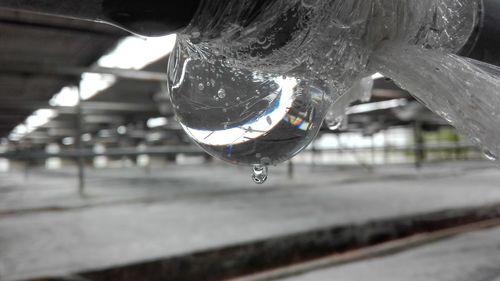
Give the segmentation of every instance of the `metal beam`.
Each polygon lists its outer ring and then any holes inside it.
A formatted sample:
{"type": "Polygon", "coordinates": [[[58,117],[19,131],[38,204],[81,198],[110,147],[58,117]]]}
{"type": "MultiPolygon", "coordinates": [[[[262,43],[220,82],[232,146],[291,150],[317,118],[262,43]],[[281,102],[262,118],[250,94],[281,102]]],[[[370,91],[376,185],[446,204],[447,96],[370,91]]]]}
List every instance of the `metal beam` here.
{"type": "MultiPolygon", "coordinates": [[[[109,111],[118,112],[156,112],[159,110],[154,103],[148,104],[117,102],[84,101],[82,104],[82,110],[85,112],[111,112],[109,111]]],[[[49,108],[54,109],[63,114],[76,114],[76,107],[53,107],[44,102],[36,101],[30,101],[11,99],[0,99],[0,109],[17,109],[36,110],[42,108],[49,108]]]]}
{"type": "MultiPolygon", "coordinates": [[[[82,132],[83,126],[83,113],[82,109],[83,103],[82,105],[81,87],[79,87],[78,94],[78,99],[79,101],[76,107],[76,119],[75,125],[76,131],[74,136],[75,140],[75,147],[77,152],[83,150],[83,142],[81,138],[83,131],[82,132]]],[[[84,196],[85,180],[85,160],[82,155],[78,155],[76,158],[78,169],[78,189],[80,196],[84,196]]]]}
{"type": "MultiPolygon", "coordinates": [[[[5,14],[1,14],[0,24],[4,25],[8,25],[18,27],[28,28],[32,30],[48,30],[60,32],[72,33],[89,35],[94,36],[104,36],[113,38],[117,38],[123,37],[127,35],[127,33],[117,28],[114,29],[110,28],[87,28],[79,26],[73,24],[69,25],[65,24],[57,24],[45,22],[27,21],[21,21],[18,19],[6,18],[5,14]]],[[[67,21],[64,23],[68,23],[67,21]]]]}
{"type": "Polygon", "coordinates": [[[153,111],[157,113],[158,109],[155,104],[151,103],[152,104],[125,103],[115,102],[100,102],[86,101],[82,103],[82,109],[85,113],[85,111],[115,111],[138,112],[148,112],[153,111]]]}
{"type": "Polygon", "coordinates": [[[52,157],[69,158],[75,159],[80,157],[87,158],[92,158],[98,156],[107,156],[112,157],[127,156],[150,155],[160,156],[181,154],[198,155],[205,155],[206,153],[196,146],[190,145],[181,145],[177,146],[170,146],[152,147],[140,150],[134,147],[124,148],[108,148],[104,153],[96,153],[91,149],[69,150],[62,151],[58,153],[47,153],[44,151],[10,152],[0,153],[0,158],[13,159],[44,159],[52,157]]]}
{"type": "Polygon", "coordinates": [[[167,78],[166,73],[148,71],[101,67],[86,67],[72,66],[53,64],[20,63],[5,63],[0,64],[0,73],[26,75],[40,75],[61,76],[78,77],[84,73],[108,74],[124,79],[136,80],[159,83],[160,82],[165,82],[167,78]]]}
{"type": "Polygon", "coordinates": [[[122,124],[125,122],[125,118],[123,116],[119,115],[86,115],[88,116],[84,116],[84,124],[100,124],[104,123],[109,124],[122,124]]]}

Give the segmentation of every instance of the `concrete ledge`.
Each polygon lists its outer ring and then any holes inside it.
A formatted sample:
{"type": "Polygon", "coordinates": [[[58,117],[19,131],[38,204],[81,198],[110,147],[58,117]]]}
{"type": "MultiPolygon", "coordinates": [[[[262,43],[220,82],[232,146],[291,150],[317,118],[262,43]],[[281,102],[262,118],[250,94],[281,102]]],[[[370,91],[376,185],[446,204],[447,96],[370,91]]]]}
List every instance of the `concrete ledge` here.
{"type": "Polygon", "coordinates": [[[228,247],[123,266],[96,271],[78,273],[75,277],[63,277],[44,279],[36,279],[36,281],[56,281],[79,280],[106,281],[145,281],[176,280],[180,281],[217,280],[223,280],[321,257],[332,254],[369,246],[412,235],[500,217],[500,204],[493,204],[487,206],[453,209],[421,214],[386,219],[357,224],[337,226],[299,233],[228,247]]]}

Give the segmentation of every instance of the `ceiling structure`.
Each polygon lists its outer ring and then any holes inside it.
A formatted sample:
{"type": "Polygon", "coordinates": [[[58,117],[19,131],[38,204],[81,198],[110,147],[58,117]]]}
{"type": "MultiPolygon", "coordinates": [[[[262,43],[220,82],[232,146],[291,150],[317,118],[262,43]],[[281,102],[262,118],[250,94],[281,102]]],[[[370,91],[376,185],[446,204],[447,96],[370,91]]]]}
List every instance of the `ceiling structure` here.
{"type": "MultiPolygon", "coordinates": [[[[117,82],[95,96],[82,103],[83,123],[82,133],[98,134],[102,130],[111,131],[114,136],[118,127],[131,124],[140,129],[148,118],[160,116],[159,105],[163,105],[163,114],[172,115],[164,95],[164,76],[166,65],[166,56],[148,66],[142,71],[98,67],[95,63],[104,55],[112,50],[119,42],[130,35],[114,27],[97,23],[23,12],[0,9],[0,86],[0,138],[8,138],[17,125],[21,124],[38,109],[50,109],[55,111],[56,115],[20,140],[14,140],[29,146],[61,141],[64,137],[76,136],[77,112],[76,106],[51,106],[49,102],[63,87],[79,84],[83,73],[111,73],[117,82]]],[[[137,137],[145,132],[136,132],[137,137]]]]}
{"type": "MultiPolygon", "coordinates": [[[[187,144],[189,141],[173,118],[173,112],[166,95],[165,74],[167,59],[166,54],[156,58],[146,65],[132,69],[121,69],[117,67],[104,67],[96,63],[130,35],[121,30],[104,24],[17,11],[0,10],[0,102],[0,139],[7,139],[17,127],[39,109],[52,109],[56,114],[21,139],[11,139],[10,143],[17,147],[37,147],[41,149],[48,143],[63,143],[73,145],[76,134],[88,135],[86,141],[88,147],[96,142],[105,143],[112,147],[134,147],[143,142],[150,144],[187,144]],[[78,86],[84,73],[112,74],[114,82],[95,95],[81,103],[81,131],[78,131],[78,113],[80,106],[54,106],[48,102],[66,86],[78,86]],[[147,121],[160,116],[167,117],[156,129],[148,128],[147,121]]],[[[398,87],[389,79],[381,78],[375,81],[372,103],[403,99],[407,102],[399,106],[369,110],[350,114],[348,130],[372,134],[391,126],[406,125],[419,118],[426,122],[440,124],[441,120],[414,101],[410,95],[398,87]]]]}
{"type": "Polygon", "coordinates": [[[64,86],[77,82],[77,76],[72,76],[44,73],[43,69],[62,67],[88,67],[105,52],[113,46],[121,37],[125,36],[124,32],[107,26],[94,23],[7,10],[0,10],[0,70],[0,137],[7,137],[14,127],[23,121],[37,108],[45,107],[50,98],[64,86]]]}

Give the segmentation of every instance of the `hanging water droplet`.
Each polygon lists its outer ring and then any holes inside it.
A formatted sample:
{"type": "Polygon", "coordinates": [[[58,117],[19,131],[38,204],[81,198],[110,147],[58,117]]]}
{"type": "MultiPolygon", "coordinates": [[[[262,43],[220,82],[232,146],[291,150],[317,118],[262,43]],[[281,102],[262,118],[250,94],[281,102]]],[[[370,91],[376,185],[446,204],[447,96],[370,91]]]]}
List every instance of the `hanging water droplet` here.
{"type": "Polygon", "coordinates": [[[222,89],[219,89],[218,93],[218,97],[222,99],[226,97],[226,93],[224,89],[220,88],[222,89]]]}
{"type": "Polygon", "coordinates": [[[492,152],[488,150],[484,150],[483,153],[483,154],[488,160],[492,161],[496,161],[498,160],[498,156],[493,153],[492,152]]]}
{"type": "Polygon", "coordinates": [[[257,184],[261,184],[265,183],[268,177],[268,169],[267,165],[254,165],[253,167],[252,180],[257,184]]]}
{"type": "Polygon", "coordinates": [[[203,83],[199,83],[198,88],[201,92],[202,91],[204,90],[204,86],[203,83]]]}

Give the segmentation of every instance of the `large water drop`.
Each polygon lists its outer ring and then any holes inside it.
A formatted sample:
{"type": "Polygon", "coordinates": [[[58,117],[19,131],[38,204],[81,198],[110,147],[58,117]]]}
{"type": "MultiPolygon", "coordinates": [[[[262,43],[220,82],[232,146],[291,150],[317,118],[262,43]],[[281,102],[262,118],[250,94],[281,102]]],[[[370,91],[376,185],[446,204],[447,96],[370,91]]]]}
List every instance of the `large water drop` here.
{"type": "Polygon", "coordinates": [[[211,60],[189,56],[181,41],[170,58],[169,69],[170,96],[175,108],[175,113],[182,126],[189,136],[206,151],[216,157],[235,164],[256,165],[274,165],[289,159],[306,147],[314,138],[319,130],[330,103],[328,86],[324,83],[310,80],[305,81],[295,77],[272,74],[231,67],[222,59],[211,60]],[[204,87],[203,92],[199,86],[211,81],[217,81],[217,87],[204,87]]]}

